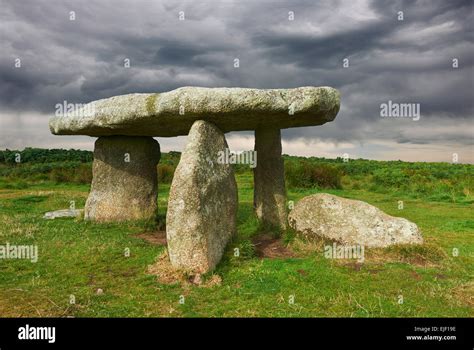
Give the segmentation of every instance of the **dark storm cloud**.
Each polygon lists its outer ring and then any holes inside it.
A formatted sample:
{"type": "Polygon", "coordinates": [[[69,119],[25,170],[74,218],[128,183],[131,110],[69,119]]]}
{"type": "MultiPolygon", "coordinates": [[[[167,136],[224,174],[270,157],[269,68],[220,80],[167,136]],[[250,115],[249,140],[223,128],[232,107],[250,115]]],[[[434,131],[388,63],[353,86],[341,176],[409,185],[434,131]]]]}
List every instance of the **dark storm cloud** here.
{"type": "Polygon", "coordinates": [[[211,86],[236,86],[266,88],[286,88],[308,85],[331,85],[341,90],[342,108],[335,121],[322,127],[292,129],[284,131],[284,137],[289,140],[302,138],[365,142],[375,139],[392,140],[399,143],[457,142],[463,144],[473,143],[467,129],[472,128],[473,56],[472,1],[355,1],[213,1],[32,1],[3,1],[1,6],[0,109],[3,113],[53,113],[56,102],[86,102],[115,95],[136,92],[160,92],[188,85],[211,86]],[[420,103],[422,118],[416,123],[404,120],[386,121],[379,117],[380,104],[388,101],[420,103]],[[14,58],[22,58],[22,68],[14,68],[14,58]],[[454,127],[445,132],[438,125],[449,125],[451,120],[454,127]],[[233,58],[240,58],[240,69],[233,68],[233,58]],[[452,58],[459,58],[459,68],[452,69],[452,58]],[[76,21],[69,21],[69,11],[76,11],[76,21]],[[178,21],[178,11],[185,11],[185,21],[178,21]],[[404,21],[397,21],[397,11],[404,11],[404,21]],[[343,58],[349,58],[349,68],[342,68],[343,58]],[[294,21],[288,21],[288,11],[295,13],[294,21]],[[132,67],[124,68],[124,59],[129,59],[132,67]]]}

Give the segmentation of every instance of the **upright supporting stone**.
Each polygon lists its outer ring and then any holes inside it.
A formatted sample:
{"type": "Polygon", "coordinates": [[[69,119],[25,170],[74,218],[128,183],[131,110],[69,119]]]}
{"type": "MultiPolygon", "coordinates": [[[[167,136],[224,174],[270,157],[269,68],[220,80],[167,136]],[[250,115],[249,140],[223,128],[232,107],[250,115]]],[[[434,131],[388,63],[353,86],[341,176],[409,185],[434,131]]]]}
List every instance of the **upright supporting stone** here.
{"type": "Polygon", "coordinates": [[[121,221],[152,218],[157,208],[157,171],[156,166],[160,158],[160,148],[158,142],[151,137],[115,136],[99,137],[95,143],[93,169],[93,177],[91,189],[85,208],[85,219],[97,221],[121,221]]]}
{"type": "Polygon", "coordinates": [[[190,130],[187,143],[175,172],[170,190],[168,205],[166,229],[167,233],[168,251],[171,263],[174,267],[198,273],[204,273],[213,269],[218,264],[231,237],[236,233],[236,219],[238,202],[237,187],[232,165],[218,160],[228,147],[224,134],[214,124],[201,120],[195,122],[190,130]]]}
{"type": "Polygon", "coordinates": [[[257,153],[257,166],[254,170],[254,205],[257,216],[263,224],[274,226],[283,229],[287,228],[286,194],[284,174],[284,165],[282,157],[281,134],[280,129],[273,128],[260,128],[255,131],[255,150],[257,153]]]}

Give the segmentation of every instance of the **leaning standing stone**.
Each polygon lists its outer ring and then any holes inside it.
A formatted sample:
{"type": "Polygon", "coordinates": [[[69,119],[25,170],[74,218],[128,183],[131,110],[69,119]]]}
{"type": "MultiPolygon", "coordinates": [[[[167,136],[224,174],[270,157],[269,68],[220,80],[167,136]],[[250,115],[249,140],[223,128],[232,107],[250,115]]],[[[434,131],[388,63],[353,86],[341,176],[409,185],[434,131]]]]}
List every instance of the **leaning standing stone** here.
{"type": "Polygon", "coordinates": [[[236,217],[238,201],[237,188],[232,165],[218,163],[219,152],[224,152],[228,146],[224,135],[214,124],[199,120],[194,123],[189,132],[188,141],[174,175],[169,196],[166,230],[167,234],[168,250],[171,263],[174,267],[199,273],[204,273],[213,269],[219,262],[227,244],[236,231],[236,217]]]}
{"type": "Polygon", "coordinates": [[[157,171],[156,166],[160,158],[160,148],[158,142],[151,137],[113,136],[99,138],[95,144],[93,168],[93,177],[91,189],[85,208],[85,219],[97,221],[121,221],[141,219],[147,219],[153,217],[157,208],[157,171]]]}

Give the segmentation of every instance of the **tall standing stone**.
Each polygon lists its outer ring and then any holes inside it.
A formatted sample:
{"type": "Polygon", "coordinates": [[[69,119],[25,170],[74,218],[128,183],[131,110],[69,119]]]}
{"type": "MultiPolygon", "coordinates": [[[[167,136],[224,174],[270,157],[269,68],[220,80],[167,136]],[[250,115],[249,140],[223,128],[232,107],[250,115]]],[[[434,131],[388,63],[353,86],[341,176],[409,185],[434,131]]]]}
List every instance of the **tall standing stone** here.
{"type": "Polygon", "coordinates": [[[260,128],[255,131],[255,150],[257,153],[257,166],[254,170],[254,205],[257,216],[262,223],[283,229],[287,228],[286,194],[284,174],[284,165],[282,157],[281,134],[280,129],[274,128],[260,128]]]}
{"type": "Polygon", "coordinates": [[[91,189],[85,208],[85,219],[97,221],[121,221],[141,219],[147,219],[154,216],[157,208],[157,170],[156,166],[160,158],[160,147],[157,141],[150,137],[117,136],[99,137],[95,143],[93,170],[93,177],[91,189]]]}
{"type": "Polygon", "coordinates": [[[166,227],[169,258],[174,267],[199,273],[204,273],[215,268],[222,257],[225,247],[236,231],[236,216],[238,203],[237,188],[232,165],[219,163],[219,152],[224,152],[228,146],[223,133],[213,124],[205,121],[199,120],[194,123],[189,132],[187,144],[176,169],[170,190],[167,215],[167,223],[166,227]]]}

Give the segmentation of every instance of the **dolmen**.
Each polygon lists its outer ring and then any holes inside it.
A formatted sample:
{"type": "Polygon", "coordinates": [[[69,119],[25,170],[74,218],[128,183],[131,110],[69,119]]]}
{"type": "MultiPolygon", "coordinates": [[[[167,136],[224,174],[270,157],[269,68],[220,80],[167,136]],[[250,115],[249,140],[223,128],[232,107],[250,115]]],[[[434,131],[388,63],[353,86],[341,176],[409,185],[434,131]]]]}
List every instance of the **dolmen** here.
{"type": "Polygon", "coordinates": [[[160,159],[160,146],[153,137],[169,137],[189,135],[170,188],[166,227],[170,262],[177,268],[203,273],[213,269],[221,259],[226,245],[236,232],[237,188],[232,165],[218,161],[219,154],[229,150],[224,133],[232,131],[255,130],[255,149],[258,161],[254,171],[254,206],[257,217],[264,224],[284,230],[288,225],[283,160],[281,154],[281,129],[320,125],[334,120],[340,108],[340,96],[338,90],[328,87],[302,87],[291,89],[264,89],[183,87],[164,93],[130,94],[94,101],[71,113],[51,117],[49,123],[51,132],[56,135],[87,135],[99,138],[95,142],[92,185],[85,207],[84,219],[102,222],[148,219],[155,215],[157,207],[157,165],[160,159]]]}

